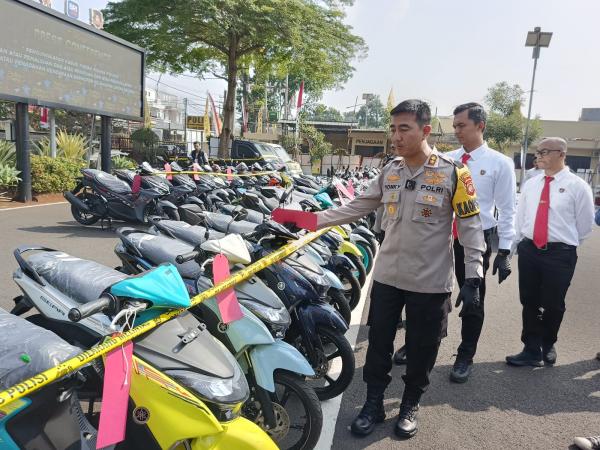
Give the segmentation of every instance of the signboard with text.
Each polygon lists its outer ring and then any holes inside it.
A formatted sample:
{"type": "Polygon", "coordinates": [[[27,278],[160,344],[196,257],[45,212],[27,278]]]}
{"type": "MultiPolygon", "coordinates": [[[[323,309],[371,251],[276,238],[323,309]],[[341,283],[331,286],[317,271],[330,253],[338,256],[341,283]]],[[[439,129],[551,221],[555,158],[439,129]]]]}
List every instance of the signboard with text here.
{"type": "Polygon", "coordinates": [[[143,49],[77,20],[70,19],[53,10],[25,0],[0,0],[0,92],[0,98],[10,100],[55,108],[62,108],[126,119],[139,120],[143,117],[144,68],[144,53],[143,49]]]}

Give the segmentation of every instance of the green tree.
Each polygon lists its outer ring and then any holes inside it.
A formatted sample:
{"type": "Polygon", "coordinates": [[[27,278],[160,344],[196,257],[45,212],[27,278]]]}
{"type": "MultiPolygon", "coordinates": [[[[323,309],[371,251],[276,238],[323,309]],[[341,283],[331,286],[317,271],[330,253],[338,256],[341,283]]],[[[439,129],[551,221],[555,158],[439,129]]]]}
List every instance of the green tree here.
{"type": "MultiPolygon", "coordinates": [[[[507,82],[500,82],[489,88],[485,98],[485,102],[488,107],[489,114],[485,132],[485,137],[493,147],[503,153],[507,151],[512,144],[524,142],[524,133],[527,119],[521,114],[521,109],[524,103],[524,92],[519,85],[510,86],[507,82]]],[[[538,116],[530,122],[528,137],[528,144],[536,140],[541,134],[541,124],[538,116]]]]}
{"type": "Polygon", "coordinates": [[[323,133],[319,132],[315,127],[301,123],[301,132],[303,139],[307,141],[309,149],[311,164],[313,164],[318,161],[322,170],[322,161],[324,156],[332,153],[332,147],[331,143],[325,141],[325,137],[323,133]]]}
{"type": "Polygon", "coordinates": [[[351,33],[351,28],[343,23],[345,5],[353,4],[351,0],[162,0],[125,0],[109,3],[104,11],[106,31],[116,34],[147,49],[147,63],[151,68],[164,72],[179,73],[190,71],[199,76],[210,73],[227,81],[228,88],[224,106],[224,118],[219,150],[219,157],[228,157],[228,142],[233,131],[236,90],[240,69],[254,69],[266,77],[275,71],[279,78],[286,73],[294,74],[297,78],[308,80],[311,73],[320,74],[304,84],[307,91],[317,91],[336,86],[348,79],[354,70],[351,64],[352,59],[366,50],[363,39],[351,33]]]}
{"type": "Polygon", "coordinates": [[[389,122],[389,114],[382,102],[379,95],[375,95],[369,102],[368,100],[366,104],[362,105],[356,115],[356,119],[358,123],[359,127],[368,128],[385,128],[389,122]]]}
{"type": "Polygon", "coordinates": [[[340,111],[332,107],[329,107],[325,105],[320,103],[316,103],[306,107],[305,109],[306,113],[306,120],[313,121],[335,121],[339,122],[344,120],[344,119],[340,111]]]}

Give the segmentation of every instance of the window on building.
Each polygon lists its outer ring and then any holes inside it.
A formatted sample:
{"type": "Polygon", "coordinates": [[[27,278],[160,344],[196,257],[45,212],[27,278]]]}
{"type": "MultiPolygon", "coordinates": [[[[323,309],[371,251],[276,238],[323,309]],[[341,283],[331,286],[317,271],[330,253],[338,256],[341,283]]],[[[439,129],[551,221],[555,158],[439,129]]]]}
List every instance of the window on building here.
{"type": "Polygon", "coordinates": [[[372,157],[380,153],[384,152],[384,147],[382,146],[368,146],[356,145],[355,148],[355,154],[358,155],[365,157],[372,157]]]}

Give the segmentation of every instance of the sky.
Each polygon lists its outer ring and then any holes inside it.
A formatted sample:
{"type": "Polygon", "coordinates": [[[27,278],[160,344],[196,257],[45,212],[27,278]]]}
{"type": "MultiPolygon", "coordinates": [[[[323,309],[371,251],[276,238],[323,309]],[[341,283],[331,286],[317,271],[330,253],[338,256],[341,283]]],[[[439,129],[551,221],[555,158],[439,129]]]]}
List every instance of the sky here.
{"type": "MultiPolygon", "coordinates": [[[[325,92],[321,102],[343,111],[353,109],[357,96],[360,105],[362,93],[379,94],[385,104],[391,88],[397,102],[407,98],[421,98],[427,100],[439,115],[450,115],[457,104],[472,101],[482,102],[488,88],[501,81],[519,85],[528,93],[530,89],[533,64],[531,49],[524,46],[527,32],[538,26],[554,33],[549,49],[542,49],[538,64],[531,115],[553,120],[578,120],[582,107],[600,107],[600,43],[597,20],[600,15],[600,0],[399,0],[355,0],[354,6],[348,8],[346,22],[353,27],[353,32],[363,37],[369,48],[367,57],[351,63],[356,69],[353,78],[339,89],[325,92]]],[[[164,74],[158,88],[190,99],[190,103],[210,91],[216,99],[223,94],[225,83],[219,80],[199,80],[188,77],[172,77],[164,74]]],[[[89,7],[102,8],[108,3],[104,0],[79,0],[82,19],[87,20],[89,7]]],[[[156,74],[149,74],[148,86],[156,87],[156,74]]],[[[53,0],[53,8],[63,9],[63,0],[53,0]]],[[[204,108],[198,103],[190,112],[204,108]]]]}

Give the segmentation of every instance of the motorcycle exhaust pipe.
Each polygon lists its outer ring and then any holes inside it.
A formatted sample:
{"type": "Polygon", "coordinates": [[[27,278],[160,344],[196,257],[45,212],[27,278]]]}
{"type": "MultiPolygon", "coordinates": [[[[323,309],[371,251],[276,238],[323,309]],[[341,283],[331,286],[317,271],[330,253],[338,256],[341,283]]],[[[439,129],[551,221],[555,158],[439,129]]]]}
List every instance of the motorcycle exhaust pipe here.
{"type": "Polygon", "coordinates": [[[82,211],[89,214],[95,214],[87,205],[78,198],[71,192],[70,191],[66,191],[63,195],[68,202],[75,206],[82,211]]]}

